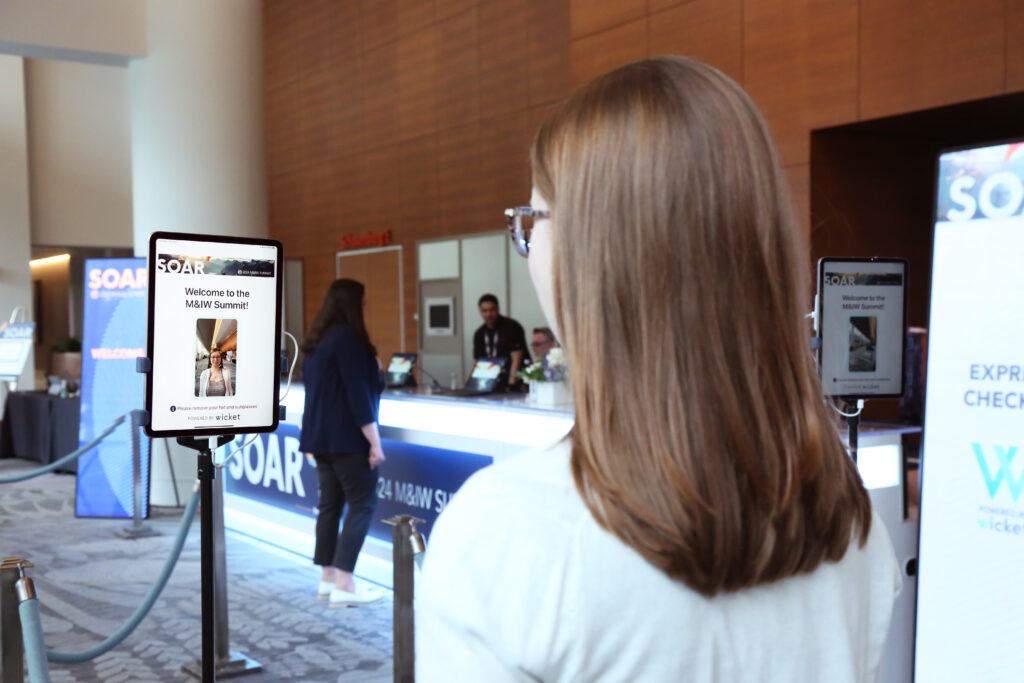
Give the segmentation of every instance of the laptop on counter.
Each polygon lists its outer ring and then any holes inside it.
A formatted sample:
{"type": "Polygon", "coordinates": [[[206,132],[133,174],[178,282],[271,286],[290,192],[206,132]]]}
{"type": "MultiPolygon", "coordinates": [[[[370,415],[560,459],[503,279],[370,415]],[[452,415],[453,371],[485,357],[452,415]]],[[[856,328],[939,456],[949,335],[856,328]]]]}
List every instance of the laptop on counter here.
{"type": "Polygon", "coordinates": [[[507,380],[507,359],[501,358],[483,358],[476,360],[464,387],[460,389],[442,391],[442,395],[455,396],[477,396],[490,394],[503,389],[507,380]]]}
{"type": "Polygon", "coordinates": [[[387,382],[387,388],[395,388],[407,386],[415,386],[416,383],[412,373],[417,359],[417,354],[396,353],[391,356],[386,370],[387,382]]]}

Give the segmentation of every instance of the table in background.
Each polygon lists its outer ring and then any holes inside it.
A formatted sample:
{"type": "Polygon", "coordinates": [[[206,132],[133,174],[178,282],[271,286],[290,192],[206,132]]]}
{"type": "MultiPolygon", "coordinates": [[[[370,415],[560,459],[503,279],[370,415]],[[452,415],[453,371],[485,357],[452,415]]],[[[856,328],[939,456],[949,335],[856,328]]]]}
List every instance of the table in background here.
{"type": "MultiPolygon", "coordinates": [[[[62,398],[50,395],[44,391],[24,391],[9,393],[4,407],[2,427],[0,431],[0,458],[18,457],[33,460],[46,465],[77,449],[79,445],[79,418],[80,398],[62,398]]],[[[63,467],[61,471],[77,472],[77,463],[73,461],[63,467]]]]}

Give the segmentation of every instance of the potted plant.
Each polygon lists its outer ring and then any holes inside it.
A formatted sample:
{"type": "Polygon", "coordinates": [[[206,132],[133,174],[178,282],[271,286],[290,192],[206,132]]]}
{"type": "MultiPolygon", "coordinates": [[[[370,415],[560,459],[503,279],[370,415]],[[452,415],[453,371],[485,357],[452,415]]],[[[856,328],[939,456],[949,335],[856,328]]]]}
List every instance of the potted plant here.
{"type": "Polygon", "coordinates": [[[564,352],[561,348],[555,347],[522,370],[516,376],[530,384],[530,394],[538,405],[568,405],[572,403],[572,394],[569,384],[568,366],[564,352]]]}
{"type": "Polygon", "coordinates": [[[81,380],[82,350],[81,341],[73,336],[55,340],[51,347],[50,364],[50,374],[62,377],[66,374],[76,380],[81,380]]]}

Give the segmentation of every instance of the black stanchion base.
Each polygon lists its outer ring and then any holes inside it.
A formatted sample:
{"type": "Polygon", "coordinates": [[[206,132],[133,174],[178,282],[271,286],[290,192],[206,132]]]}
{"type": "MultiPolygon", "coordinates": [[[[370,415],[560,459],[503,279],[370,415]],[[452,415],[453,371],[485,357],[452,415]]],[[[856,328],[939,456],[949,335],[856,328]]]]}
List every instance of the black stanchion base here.
{"type": "Polygon", "coordinates": [[[120,531],[115,532],[115,535],[124,539],[133,539],[157,536],[163,535],[158,531],[150,527],[144,525],[140,527],[127,527],[120,531]]]}
{"type": "MultiPolygon", "coordinates": [[[[231,650],[228,660],[216,661],[216,678],[231,678],[260,672],[263,670],[261,664],[245,655],[231,650]]],[[[202,679],[202,660],[197,660],[182,667],[182,672],[198,679],[202,679]]]]}

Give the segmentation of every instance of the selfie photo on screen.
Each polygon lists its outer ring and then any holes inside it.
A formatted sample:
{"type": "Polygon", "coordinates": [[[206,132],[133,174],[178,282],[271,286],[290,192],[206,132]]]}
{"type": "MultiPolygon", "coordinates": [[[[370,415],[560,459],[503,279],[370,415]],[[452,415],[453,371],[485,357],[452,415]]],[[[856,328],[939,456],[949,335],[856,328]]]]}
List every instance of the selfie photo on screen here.
{"type": "Polygon", "coordinates": [[[195,375],[195,397],[232,397],[236,394],[237,323],[236,319],[228,319],[201,318],[196,320],[195,375]]]}
{"type": "Polygon", "coordinates": [[[869,316],[855,316],[850,318],[849,339],[849,357],[848,368],[850,372],[875,372],[876,365],[877,317],[869,316]]]}

